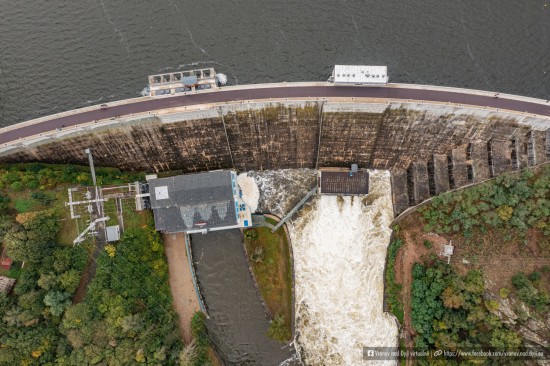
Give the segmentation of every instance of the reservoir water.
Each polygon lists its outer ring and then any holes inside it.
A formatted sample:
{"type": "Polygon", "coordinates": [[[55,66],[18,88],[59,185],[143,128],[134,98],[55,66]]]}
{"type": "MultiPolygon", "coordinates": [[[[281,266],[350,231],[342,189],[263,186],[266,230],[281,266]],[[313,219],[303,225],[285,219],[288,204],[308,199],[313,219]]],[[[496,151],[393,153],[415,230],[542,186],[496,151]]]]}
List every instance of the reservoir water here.
{"type": "Polygon", "coordinates": [[[388,64],[390,80],[394,82],[431,84],[494,90],[548,99],[550,90],[550,0],[488,0],[481,2],[473,0],[441,1],[430,0],[342,1],[272,1],[212,0],[201,2],[187,0],[81,1],[45,0],[0,1],[0,126],[79,107],[139,96],[150,74],[194,67],[212,66],[228,75],[231,84],[289,81],[326,80],[335,63],[388,64]]]}

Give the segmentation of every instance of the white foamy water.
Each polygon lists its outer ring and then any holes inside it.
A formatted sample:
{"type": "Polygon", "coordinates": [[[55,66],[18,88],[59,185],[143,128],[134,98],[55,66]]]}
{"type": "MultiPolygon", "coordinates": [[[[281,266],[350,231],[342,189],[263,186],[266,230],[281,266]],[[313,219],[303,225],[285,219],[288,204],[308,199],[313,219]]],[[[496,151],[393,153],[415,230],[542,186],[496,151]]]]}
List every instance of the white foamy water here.
{"type": "MultiPolygon", "coordinates": [[[[365,346],[396,346],[398,331],[396,323],[392,316],[383,312],[383,276],[386,252],[391,232],[389,228],[393,215],[391,197],[390,174],[386,171],[370,171],[370,193],[368,198],[354,197],[317,196],[309,207],[305,207],[290,229],[294,254],[296,326],[297,337],[296,346],[307,365],[364,365],[361,349],[365,346]]],[[[391,361],[372,362],[368,365],[393,365],[391,361]]]]}
{"type": "Polygon", "coordinates": [[[288,213],[307,193],[314,187],[315,183],[316,171],[312,169],[283,169],[281,170],[249,171],[247,176],[253,177],[259,188],[260,192],[260,198],[258,207],[260,212],[269,213],[282,217],[288,213]]]}
{"type": "Polygon", "coordinates": [[[260,195],[258,186],[255,181],[253,177],[249,177],[246,173],[240,173],[237,178],[237,182],[242,191],[242,199],[250,208],[251,212],[255,212],[257,210],[258,206],[259,197],[260,195]]]}

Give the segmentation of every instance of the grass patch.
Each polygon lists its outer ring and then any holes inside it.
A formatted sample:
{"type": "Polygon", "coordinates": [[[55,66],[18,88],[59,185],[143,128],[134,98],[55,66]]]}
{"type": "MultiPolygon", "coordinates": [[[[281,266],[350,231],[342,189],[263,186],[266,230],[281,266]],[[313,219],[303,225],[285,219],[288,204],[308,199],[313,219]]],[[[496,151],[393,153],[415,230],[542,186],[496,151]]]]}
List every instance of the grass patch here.
{"type": "Polygon", "coordinates": [[[125,229],[134,228],[142,228],[146,226],[151,216],[151,211],[147,210],[141,211],[130,210],[126,211],[123,210],[123,216],[125,229]]]}
{"type": "Polygon", "coordinates": [[[400,239],[396,239],[391,242],[388,248],[388,258],[387,260],[385,277],[386,281],[385,287],[387,307],[390,312],[395,315],[402,325],[404,322],[404,314],[403,305],[401,302],[401,295],[402,285],[397,283],[395,277],[395,262],[398,250],[403,245],[403,241],[400,239]]]}
{"type": "Polygon", "coordinates": [[[291,327],[292,305],[292,275],[290,261],[290,252],[288,240],[285,232],[282,228],[273,233],[266,227],[245,230],[245,245],[249,256],[249,260],[262,296],[269,310],[274,317],[267,335],[282,342],[289,341],[292,336],[291,327]]]}
{"type": "Polygon", "coordinates": [[[278,221],[274,219],[269,217],[265,217],[265,221],[269,224],[274,225],[274,226],[278,224],[278,221]]]}
{"type": "Polygon", "coordinates": [[[24,198],[14,199],[14,206],[15,210],[19,213],[25,213],[33,210],[35,203],[28,199],[24,198]]]}
{"type": "Polygon", "coordinates": [[[15,262],[13,263],[12,264],[11,269],[7,270],[2,268],[0,268],[0,276],[3,276],[11,278],[18,279],[20,275],[22,270],[20,267],[21,264],[19,262],[15,262]]]}
{"type": "Polygon", "coordinates": [[[58,233],[57,238],[58,243],[62,245],[73,245],[73,241],[78,235],[75,220],[70,218],[70,212],[69,207],[65,206],[65,201],[68,201],[67,190],[65,187],[55,190],[57,191],[53,192],[54,196],[52,200],[52,205],[58,213],[60,217],[60,223],[61,227],[58,233]]]}
{"type": "Polygon", "coordinates": [[[104,202],[103,203],[104,210],[104,214],[110,218],[107,222],[106,220],[106,226],[111,226],[118,225],[116,199],[112,198],[104,202]]]}

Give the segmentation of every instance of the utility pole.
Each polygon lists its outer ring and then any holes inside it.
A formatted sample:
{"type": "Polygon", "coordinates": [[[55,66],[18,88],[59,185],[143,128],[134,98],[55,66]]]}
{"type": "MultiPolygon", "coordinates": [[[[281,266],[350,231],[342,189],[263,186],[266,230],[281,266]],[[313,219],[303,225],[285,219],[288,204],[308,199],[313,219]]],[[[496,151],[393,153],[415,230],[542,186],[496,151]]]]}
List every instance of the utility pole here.
{"type": "Polygon", "coordinates": [[[85,150],[85,152],[88,156],[89,163],[92,177],[94,187],[95,185],[96,187],[96,178],[94,164],[92,154],[92,149],[89,148],[85,150]]]}

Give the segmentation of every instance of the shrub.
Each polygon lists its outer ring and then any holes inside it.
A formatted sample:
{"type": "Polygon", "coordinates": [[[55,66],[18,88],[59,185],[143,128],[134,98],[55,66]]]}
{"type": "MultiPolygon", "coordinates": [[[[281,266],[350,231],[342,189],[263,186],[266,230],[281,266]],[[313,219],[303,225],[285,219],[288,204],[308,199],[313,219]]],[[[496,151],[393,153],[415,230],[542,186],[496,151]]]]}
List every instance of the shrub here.
{"type": "Polygon", "coordinates": [[[530,286],[530,283],[528,279],[525,275],[526,274],[519,272],[521,273],[518,273],[512,277],[512,282],[514,286],[518,289],[521,289],[530,286]]]}
{"type": "Polygon", "coordinates": [[[264,256],[265,257],[263,248],[261,246],[257,246],[253,251],[250,256],[250,258],[253,262],[258,263],[262,262],[264,260],[264,256]]]}
{"type": "Polygon", "coordinates": [[[250,229],[245,232],[245,237],[250,240],[256,240],[258,237],[258,233],[256,229],[250,229]]]}
{"type": "Polygon", "coordinates": [[[14,191],[22,191],[23,189],[23,184],[19,181],[17,181],[10,184],[10,189],[14,191]]]}
{"type": "Polygon", "coordinates": [[[423,242],[424,246],[428,249],[431,249],[433,247],[433,243],[428,240],[424,240],[423,242]]]}
{"type": "Polygon", "coordinates": [[[44,206],[46,206],[50,205],[52,200],[51,199],[49,196],[42,192],[34,192],[31,194],[31,198],[40,204],[44,206]]]}
{"type": "Polygon", "coordinates": [[[508,298],[509,294],[510,294],[510,290],[507,288],[501,288],[499,291],[500,297],[504,299],[508,298]]]}
{"type": "Polygon", "coordinates": [[[497,208],[497,213],[499,217],[502,221],[507,222],[511,219],[514,209],[511,207],[507,205],[504,205],[497,208]]]}
{"type": "Polygon", "coordinates": [[[9,204],[10,200],[8,196],[6,196],[0,195],[0,212],[4,212],[8,210],[9,206],[9,204]]]}
{"type": "Polygon", "coordinates": [[[206,328],[205,319],[206,317],[204,313],[200,312],[196,312],[191,321],[191,332],[197,344],[195,357],[194,360],[194,365],[204,365],[207,360],[207,348],[210,343],[206,328]]]}
{"type": "Polygon", "coordinates": [[[533,282],[538,281],[541,277],[541,273],[536,271],[532,273],[528,276],[529,280],[533,282]]]}
{"type": "Polygon", "coordinates": [[[487,300],[485,303],[486,308],[490,311],[493,312],[498,310],[499,308],[499,304],[497,301],[493,300],[487,300]]]}
{"type": "Polygon", "coordinates": [[[19,213],[24,213],[28,212],[32,210],[33,202],[29,200],[25,199],[16,199],[14,203],[15,210],[19,213]]]}
{"type": "Polygon", "coordinates": [[[271,338],[281,342],[285,342],[286,340],[286,332],[285,321],[283,317],[279,314],[277,314],[271,322],[268,330],[267,335],[271,338]]]}
{"type": "Polygon", "coordinates": [[[402,285],[396,283],[395,274],[395,262],[399,248],[403,245],[403,241],[400,238],[391,242],[388,248],[388,255],[387,264],[385,272],[385,289],[388,308],[402,324],[404,319],[403,307],[400,301],[402,285]]]}
{"type": "Polygon", "coordinates": [[[116,249],[114,245],[110,244],[107,244],[104,249],[108,254],[108,256],[112,258],[115,257],[116,253],[116,249]]]}
{"type": "Polygon", "coordinates": [[[30,180],[26,183],[26,188],[30,189],[34,189],[38,188],[39,184],[39,181],[34,179],[30,180]]]}

